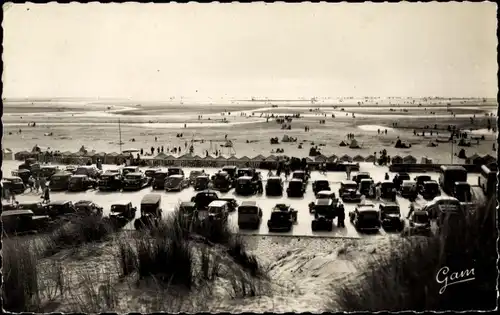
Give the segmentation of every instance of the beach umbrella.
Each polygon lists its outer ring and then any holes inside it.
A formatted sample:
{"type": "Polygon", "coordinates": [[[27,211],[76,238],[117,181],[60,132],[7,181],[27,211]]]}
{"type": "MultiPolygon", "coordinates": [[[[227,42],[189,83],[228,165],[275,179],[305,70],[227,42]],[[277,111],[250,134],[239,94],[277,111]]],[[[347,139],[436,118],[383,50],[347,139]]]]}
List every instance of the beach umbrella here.
{"type": "Polygon", "coordinates": [[[370,155],[364,159],[366,160],[364,161],[369,162],[374,162],[376,159],[374,155],[370,155]]]}
{"type": "Polygon", "coordinates": [[[365,160],[365,158],[364,157],[360,155],[355,155],[357,156],[353,157],[353,161],[356,162],[364,162],[365,160]]]}

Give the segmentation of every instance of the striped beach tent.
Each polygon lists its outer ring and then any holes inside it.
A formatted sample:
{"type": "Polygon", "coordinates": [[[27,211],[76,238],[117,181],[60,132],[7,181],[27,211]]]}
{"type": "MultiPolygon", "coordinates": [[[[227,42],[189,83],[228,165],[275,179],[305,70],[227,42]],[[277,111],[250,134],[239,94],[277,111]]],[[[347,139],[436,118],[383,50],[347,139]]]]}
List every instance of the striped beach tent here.
{"type": "Polygon", "coordinates": [[[314,160],[316,162],[322,162],[320,163],[326,162],[327,158],[327,157],[321,154],[321,155],[316,156],[314,160]]]}
{"type": "Polygon", "coordinates": [[[416,164],[417,160],[414,156],[410,155],[408,155],[403,158],[403,164],[416,164]]]}
{"type": "Polygon", "coordinates": [[[250,160],[254,161],[263,161],[267,158],[265,157],[264,156],[259,154],[260,155],[258,155],[250,160]]]}
{"type": "Polygon", "coordinates": [[[360,155],[357,155],[353,157],[353,161],[356,162],[364,162],[365,160],[365,158],[364,157],[360,155]]]}
{"type": "Polygon", "coordinates": [[[370,155],[364,159],[366,160],[364,161],[369,162],[374,162],[376,159],[374,155],[370,155]]]}
{"type": "Polygon", "coordinates": [[[275,155],[272,155],[268,156],[268,157],[263,160],[267,162],[272,162],[277,161],[277,157],[275,155]]]}
{"type": "Polygon", "coordinates": [[[338,158],[335,154],[332,155],[327,158],[328,163],[329,162],[335,162],[339,159],[338,158]]]}
{"type": "Polygon", "coordinates": [[[352,157],[346,154],[342,156],[338,159],[341,161],[346,162],[346,161],[350,162],[352,161],[352,157]]]}
{"type": "Polygon", "coordinates": [[[403,160],[401,156],[397,155],[393,157],[392,156],[391,163],[394,164],[402,164],[403,162],[403,160]]]}

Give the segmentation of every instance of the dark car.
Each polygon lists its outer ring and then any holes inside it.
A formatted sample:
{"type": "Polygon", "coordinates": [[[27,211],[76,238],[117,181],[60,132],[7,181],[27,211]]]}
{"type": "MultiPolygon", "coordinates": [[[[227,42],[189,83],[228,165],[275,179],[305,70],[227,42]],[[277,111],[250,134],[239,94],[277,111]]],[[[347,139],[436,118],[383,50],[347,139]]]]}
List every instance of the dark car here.
{"type": "Polygon", "coordinates": [[[175,175],[169,175],[165,181],[165,190],[168,192],[177,191],[181,191],[188,186],[188,182],[185,178],[184,175],[177,174],[175,175]]]}
{"type": "Polygon", "coordinates": [[[45,165],[40,168],[40,176],[48,180],[49,180],[51,176],[59,172],[60,170],[58,166],[50,165],[45,165]]]}
{"type": "Polygon", "coordinates": [[[396,189],[397,190],[399,191],[401,187],[402,182],[405,180],[411,180],[409,173],[401,172],[400,173],[396,174],[394,178],[393,177],[393,182],[396,189]]]}
{"type": "Polygon", "coordinates": [[[367,204],[361,205],[356,206],[355,210],[349,214],[350,220],[356,229],[360,231],[377,231],[381,228],[380,214],[373,204],[367,204]]]}
{"type": "Polygon", "coordinates": [[[359,172],[355,175],[354,175],[352,180],[356,182],[359,185],[361,181],[361,180],[366,179],[371,179],[371,177],[370,173],[366,172],[359,172]]]}
{"type": "Polygon", "coordinates": [[[64,200],[56,200],[58,201],[53,201],[48,204],[47,207],[47,213],[52,217],[57,217],[61,216],[74,214],[76,213],[76,209],[72,201],[64,200]]]}
{"type": "Polygon", "coordinates": [[[270,218],[267,223],[268,228],[270,232],[275,231],[282,231],[289,232],[297,221],[297,211],[293,209],[288,205],[282,204],[277,204],[272,210],[270,218]]]}
{"type": "Polygon", "coordinates": [[[331,231],[333,230],[333,221],[338,215],[339,210],[336,205],[332,199],[328,198],[329,199],[317,199],[313,206],[311,211],[314,213],[314,218],[311,223],[311,227],[312,231],[318,231],[322,230],[331,231]]]}
{"type": "Polygon", "coordinates": [[[380,182],[376,185],[377,193],[378,198],[383,199],[389,200],[390,201],[395,201],[396,199],[396,195],[397,193],[395,185],[392,181],[388,180],[383,180],[385,181],[380,182]]]}
{"type": "Polygon", "coordinates": [[[283,194],[283,182],[281,178],[277,176],[273,176],[268,178],[266,183],[265,190],[267,196],[282,196],[283,194]]]}
{"type": "Polygon", "coordinates": [[[147,194],[142,198],[140,208],[141,214],[140,218],[136,219],[134,222],[134,226],[136,230],[150,229],[158,225],[160,221],[162,216],[161,201],[161,195],[157,194],[147,194]]]}
{"type": "Polygon", "coordinates": [[[304,183],[301,179],[295,178],[294,178],[290,180],[290,181],[287,188],[287,196],[290,197],[303,197],[305,192],[305,187],[304,183]]]}
{"type": "Polygon", "coordinates": [[[416,235],[425,236],[429,236],[432,234],[431,229],[431,222],[429,214],[425,211],[420,210],[416,210],[410,215],[409,222],[409,228],[403,233],[409,236],[416,235]]]}
{"type": "Polygon", "coordinates": [[[121,175],[118,173],[108,172],[103,173],[98,181],[98,189],[101,191],[118,191],[122,189],[123,187],[123,181],[121,175]]]}
{"type": "Polygon", "coordinates": [[[184,222],[183,223],[191,224],[199,219],[198,213],[195,202],[181,202],[179,206],[179,213],[184,222]]]}
{"type": "Polygon", "coordinates": [[[245,229],[247,228],[257,230],[261,223],[263,213],[261,209],[255,201],[243,201],[241,205],[238,208],[238,225],[240,229],[245,229]]]}
{"type": "Polygon", "coordinates": [[[431,200],[438,196],[442,195],[441,194],[440,188],[438,182],[434,180],[429,180],[431,181],[425,181],[422,186],[422,189],[420,193],[425,200],[431,200]]]}
{"type": "Polygon", "coordinates": [[[182,175],[184,177],[185,175],[183,169],[180,167],[171,167],[169,168],[168,169],[168,177],[174,175],[182,175]]]}
{"type": "Polygon", "coordinates": [[[345,180],[341,182],[341,185],[339,189],[339,197],[342,201],[347,202],[357,202],[361,201],[361,194],[358,190],[358,186],[356,182],[354,181],[349,180],[345,180]]]}
{"type": "Polygon", "coordinates": [[[229,166],[224,166],[222,169],[223,172],[226,172],[233,181],[237,178],[238,172],[238,168],[235,166],[227,165],[229,166]]]}
{"type": "Polygon", "coordinates": [[[369,178],[364,178],[360,180],[358,185],[360,194],[363,195],[368,198],[374,198],[375,196],[375,185],[373,179],[369,178]]]}
{"type": "Polygon", "coordinates": [[[210,190],[206,190],[196,194],[196,196],[192,197],[191,201],[195,203],[198,210],[206,210],[208,206],[212,201],[220,199],[216,191],[210,190]]]}
{"type": "Polygon", "coordinates": [[[60,172],[51,176],[49,184],[49,187],[51,191],[64,191],[68,190],[70,180],[73,175],[72,173],[68,172],[60,172]]]}
{"type": "Polygon", "coordinates": [[[18,205],[17,209],[24,210],[31,210],[36,216],[43,215],[48,215],[47,207],[46,205],[41,203],[42,202],[22,202],[18,205]]]}
{"type": "Polygon", "coordinates": [[[329,182],[326,180],[315,180],[312,185],[313,191],[315,195],[320,191],[332,190],[330,188],[329,182]]]}
{"type": "Polygon", "coordinates": [[[241,195],[252,195],[256,193],[257,191],[255,184],[252,177],[248,176],[242,176],[237,179],[236,189],[235,190],[236,194],[241,195]]]}
{"type": "Polygon", "coordinates": [[[195,186],[195,183],[198,176],[207,175],[203,173],[205,172],[199,171],[193,170],[195,171],[191,171],[188,178],[189,184],[191,186],[195,186]]]}
{"type": "Polygon", "coordinates": [[[200,175],[196,177],[196,178],[193,185],[195,191],[200,191],[205,190],[209,188],[210,181],[210,177],[207,175],[200,175]]]}
{"type": "Polygon", "coordinates": [[[81,191],[85,191],[92,188],[96,188],[97,184],[97,182],[86,175],[72,175],[69,180],[68,187],[68,191],[74,192],[81,191]]]}
{"type": "Polygon", "coordinates": [[[157,168],[152,168],[145,170],[145,172],[144,173],[148,180],[148,185],[151,185],[153,181],[154,176],[156,172],[161,171],[161,169],[157,168]]]}
{"type": "Polygon", "coordinates": [[[16,170],[11,172],[11,174],[13,177],[17,177],[21,178],[24,184],[27,185],[29,182],[29,180],[32,175],[31,171],[30,171],[26,169],[22,169],[20,170],[16,170]]]}
{"type": "Polygon", "coordinates": [[[165,189],[165,181],[168,176],[168,172],[166,171],[157,171],[154,175],[152,185],[153,190],[161,189],[161,190],[165,189]]]}
{"type": "Polygon", "coordinates": [[[122,176],[125,176],[130,173],[138,173],[140,172],[140,168],[137,166],[126,166],[121,169],[122,176]]]}
{"type": "Polygon", "coordinates": [[[402,231],[404,227],[404,221],[401,217],[400,206],[396,203],[382,203],[379,207],[382,227],[386,230],[397,231],[402,231]]]}
{"type": "Polygon", "coordinates": [[[431,181],[432,180],[431,176],[427,175],[419,175],[414,178],[415,182],[416,182],[417,190],[418,193],[422,193],[421,192],[423,188],[423,183],[427,181],[431,181]]]}
{"type": "Polygon", "coordinates": [[[455,182],[455,183],[452,196],[456,198],[461,202],[472,202],[472,196],[471,187],[469,183],[467,182],[455,182]]]}
{"type": "Polygon", "coordinates": [[[74,174],[77,175],[85,175],[89,177],[89,178],[98,179],[102,172],[103,171],[99,170],[96,166],[78,166],[74,174]]]}
{"type": "Polygon", "coordinates": [[[9,235],[18,235],[27,233],[40,231],[47,230],[51,224],[51,220],[49,216],[41,215],[43,216],[37,216],[30,210],[18,209],[20,210],[11,210],[3,211],[1,214],[3,232],[9,235]]]}
{"type": "Polygon", "coordinates": [[[401,197],[406,198],[413,201],[417,198],[418,194],[417,189],[416,182],[411,180],[404,180],[401,185],[400,192],[401,197]]]}
{"type": "Polygon", "coordinates": [[[21,178],[17,177],[7,177],[9,178],[4,178],[2,181],[2,185],[3,189],[8,189],[12,192],[16,194],[21,194],[25,192],[26,187],[21,178]]]}
{"type": "Polygon", "coordinates": [[[299,171],[294,171],[292,174],[292,179],[300,179],[305,183],[303,184],[307,184],[308,180],[309,180],[309,176],[306,171],[301,170],[297,170],[299,171]]]}
{"type": "Polygon", "coordinates": [[[109,218],[112,220],[127,222],[135,218],[137,208],[132,206],[132,203],[128,201],[122,201],[120,202],[116,202],[111,205],[109,218]]]}
{"type": "Polygon", "coordinates": [[[123,185],[123,190],[140,190],[148,186],[148,178],[141,172],[135,172],[133,173],[128,173],[124,176],[123,185]]]}
{"type": "Polygon", "coordinates": [[[231,198],[219,198],[218,200],[226,201],[227,202],[228,210],[229,212],[233,212],[237,210],[238,206],[239,206],[236,200],[237,199],[231,198]]]}
{"type": "Polygon", "coordinates": [[[103,208],[94,203],[94,202],[86,200],[80,200],[74,204],[77,214],[85,216],[93,215],[95,216],[102,217],[103,212],[103,208]]]}
{"type": "Polygon", "coordinates": [[[223,192],[227,192],[230,191],[233,185],[233,180],[227,172],[223,171],[216,173],[213,177],[213,189],[223,192]]]}
{"type": "Polygon", "coordinates": [[[250,177],[253,179],[256,177],[257,173],[255,169],[253,168],[240,168],[242,169],[237,169],[237,178],[244,177],[250,177]]]}

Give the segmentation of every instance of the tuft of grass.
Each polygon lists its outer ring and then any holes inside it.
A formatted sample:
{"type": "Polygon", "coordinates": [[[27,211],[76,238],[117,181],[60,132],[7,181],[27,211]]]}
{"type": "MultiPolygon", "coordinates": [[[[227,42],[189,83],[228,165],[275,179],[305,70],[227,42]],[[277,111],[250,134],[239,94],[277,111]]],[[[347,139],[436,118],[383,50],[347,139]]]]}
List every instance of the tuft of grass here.
{"type": "Polygon", "coordinates": [[[238,235],[235,235],[228,245],[227,253],[242,267],[246,270],[249,271],[252,276],[257,276],[262,275],[260,266],[255,256],[247,253],[245,246],[246,246],[242,237],[238,235]]]}
{"type": "Polygon", "coordinates": [[[437,235],[427,238],[415,237],[395,243],[392,252],[385,256],[377,255],[368,265],[360,281],[348,283],[337,288],[336,293],[329,306],[331,310],[359,311],[438,311],[490,310],[496,308],[496,280],[498,275],[496,267],[496,242],[497,236],[495,212],[497,200],[490,200],[487,204],[468,216],[456,229],[444,229],[437,235]],[[474,269],[475,280],[450,285],[442,292],[444,283],[438,283],[436,277],[440,269],[445,267],[449,268],[448,276],[454,273],[474,269]]]}

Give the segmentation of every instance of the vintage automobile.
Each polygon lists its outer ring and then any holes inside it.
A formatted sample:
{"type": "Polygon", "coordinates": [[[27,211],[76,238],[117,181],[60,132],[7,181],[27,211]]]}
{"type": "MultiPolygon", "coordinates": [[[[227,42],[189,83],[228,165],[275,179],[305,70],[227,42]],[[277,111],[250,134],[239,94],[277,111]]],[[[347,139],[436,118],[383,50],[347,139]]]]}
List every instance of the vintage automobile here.
{"type": "Polygon", "coordinates": [[[218,200],[226,201],[228,206],[228,211],[231,213],[237,210],[238,206],[239,206],[237,200],[233,198],[219,198],[218,200]]]}
{"type": "Polygon", "coordinates": [[[98,179],[102,172],[102,171],[97,168],[96,166],[92,165],[85,165],[81,166],[78,166],[74,174],[77,175],[85,175],[93,179],[98,179]]]}
{"type": "Polygon", "coordinates": [[[165,189],[165,180],[166,180],[168,176],[168,172],[166,171],[159,171],[154,174],[152,185],[153,190],[161,190],[165,189]]]}
{"type": "Polygon", "coordinates": [[[292,179],[300,179],[305,183],[303,184],[307,185],[309,178],[309,177],[308,173],[302,170],[297,170],[292,173],[292,179]]]}
{"type": "Polygon", "coordinates": [[[200,211],[207,210],[208,206],[212,201],[220,199],[216,191],[210,190],[206,190],[196,194],[196,195],[190,200],[196,204],[196,208],[200,211]]]}
{"type": "Polygon", "coordinates": [[[416,182],[417,190],[418,194],[419,192],[420,194],[423,189],[423,186],[424,182],[433,180],[432,179],[431,176],[427,175],[419,175],[415,177],[414,180],[416,182]]]}
{"type": "Polygon", "coordinates": [[[380,212],[375,208],[374,204],[367,203],[362,205],[357,205],[354,211],[349,213],[349,217],[351,222],[354,226],[356,230],[361,231],[379,231],[381,225],[380,216],[380,212]]]}
{"type": "Polygon", "coordinates": [[[196,208],[196,204],[193,202],[181,202],[179,205],[179,213],[184,221],[186,223],[190,224],[198,220],[199,219],[198,212],[196,208]]]}
{"type": "Polygon", "coordinates": [[[297,198],[303,197],[306,189],[303,180],[302,180],[298,178],[292,178],[289,183],[287,189],[287,196],[290,197],[299,197],[297,198]]]}
{"type": "Polygon", "coordinates": [[[200,191],[205,190],[209,188],[210,181],[210,177],[207,175],[204,174],[197,176],[193,185],[195,191],[200,191]]]}
{"type": "Polygon", "coordinates": [[[312,231],[321,231],[325,230],[328,231],[332,231],[333,227],[333,220],[339,216],[340,212],[344,211],[343,205],[338,203],[335,199],[335,201],[330,198],[326,199],[317,199],[312,208],[310,212],[314,213],[314,218],[311,223],[311,227],[312,231]]]}
{"type": "Polygon", "coordinates": [[[206,175],[201,171],[193,170],[195,171],[191,171],[188,178],[190,187],[191,186],[194,186],[196,182],[197,177],[199,176],[206,175]]]}
{"type": "Polygon", "coordinates": [[[472,202],[472,196],[471,187],[469,183],[467,182],[455,182],[455,185],[453,190],[453,194],[452,196],[456,198],[461,202],[472,202]]]}
{"type": "Polygon", "coordinates": [[[377,183],[376,187],[377,191],[377,197],[380,199],[384,199],[390,201],[395,201],[396,199],[397,192],[394,185],[393,181],[388,180],[384,180],[384,181],[377,183]]]}
{"type": "Polygon", "coordinates": [[[161,201],[161,195],[157,194],[146,194],[141,201],[140,210],[141,214],[140,218],[136,219],[134,222],[134,228],[137,230],[150,229],[154,227],[158,226],[162,216],[161,201]]]}
{"type": "Polygon", "coordinates": [[[130,221],[134,219],[138,208],[132,206],[132,203],[128,201],[119,201],[112,204],[110,210],[109,218],[113,223],[117,223],[121,226],[123,226],[130,221]]]}
{"type": "Polygon", "coordinates": [[[316,205],[319,201],[321,204],[320,200],[324,200],[328,199],[333,201],[332,202],[331,206],[337,211],[337,209],[344,209],[344,206],[340,200],[336,198],[334,193],[329,191],[323,191],[318,193],[316,200],[313,202],[309,203],[308,208],[309,206],[309,211],[311,214],[314,213],[316,205]]]}
{"type": "Polygon", "coordinates": [[[88,200],[81,200],[74,203],[77,215],[88,216],[92,215],[95,216],[102,217],[103,213],[103,208],[99,206],[93,202],[88,200]]]}
{"type": "Polygon", "coordinates": [[[123,187],[123,181],[121,176],[119,173],[109,172],[107,171],[103,173],[98,181],[98,189],[101,191],[118,191],[122,189],[123,187]]]}
{"type": "Polygon", "coordinates": [[[64,191],[68,190],[70,180],[73,175],[73,174],[69,172],[64,171],[55,174],[51,176],[49,184],[49,189],[52,191],[64,191]]]}
{"type": "Polygon", "coordinates": [[[238,176],[238,168],[235,166],[229,165],[222,167],[222,171],[227,173],[233,182],[238,176]]]}
{"type": "Polygon", "coordinates": [[[123,185],[123,189],[124,191],[131,190],[140,190],[148,186],[148,179],[143,172],[134,172],[132,173],[128,173],[124,176],[123,185]]]}
{"type": "Polygon", "coordinates": [[[438,182],[434,180],[431,180],[423,182],[421,191],[420,192],[421,196],[426,200],[431,200],[438,196],[442,195],[441,194],[440,188],[438,182]]]}
{"type": "Polygon", "coordinates": [[[417,198],[418,194],[417,189],[416,182],[411,180],[403,180],[402,185],[401,183],[400,193],[401,197],[406,198],[413,201],[417,198]]]}
{"type": "Polygon", "coordinates": [[[270,218],[267,222],[267,225],[270,232],[277,231],[283,231],[287,232],[291,231],[294,224],[297,223],[297,211],[293,209],[288,205],[284,204],[277,204],[272,210],[270,218]]]}
{"type": "Polygon", "coordinates": [[[184,175],[178,174],[174,175],[169,175],[165,181],[165,190],[168,192],[178,191],[182,191],[184,188],[188,187],[188,180],[185,179],[184,175]]]}
{"type": "Polygon", "coordinates": [[[356,182],[359,186],[361,182],[361,180],[366,179],[372,179],[370,173],[366,172],[358,172],[357,174],[353,176],[352,180],[356,182]]]}
{"type": "Polygon", "coordinates": [[[400,190],[402,183],[405,180],[411,180],[410,176],[408,173],[404,172],[399,172],[401,173],[396,174],[394,178],[393,177],[393,182],[394,186],[398,192],[400,190]]]}
{"type": "Polygon", "coordinates": [[[169,167],[167,173],[168,171],[168,177],[172,176],[173,175],[182,175],[184,178],[185,176],[183,169],[180,167],[169,167]]]}
{"type": "Polygon", "coordinates": [[[213,177],[213,189],[222,192],[228,192],[233,186],[233,180],[227,172],[223,171],[216,173],[213,177]]]}
{"type": "Polygon", "coordinates": [[[44,215],[38,216],[34,215],[33,211],[29,210],[20,209],[18,210],[13,210],[3,211],[1,214],[2,223],[3,227],[3,232],[9,235],[16,235],[28,233],[34,233],[34,232],[47,230],[50,228],[52,221],[49,216],[44,215]]]}
{"type": "Polygon", "coordinates": [[[35,216],[39,216],[48,215],[48,211],[46,205],[40,202],[31,202],[25,201],[27,202],[20,202],[17,207],[17,209],[22,210],[30,210],[33,212],[35,216]]]}
{"type": "Polygon", "coordinates": [[[48,215],[52,218],[60,217],[61,216],[72,215],[76,214],[76,209],[72,201],[64,200],[57,200],[51,202],[46,206],[48,215]]]}
{"type": "Polygon", "coordinates": [[[361,200],[361,194],[358,190],[357,184],[355,181],[349,180],[345,180],[341,182],[341,185],[339,189],[339,199],[340,197],[343,202],[360,202],[361,200]]]}
{"type": "Polygon", "coordinates": [[[74,192],[81,191],[85,191],[89,189],[95,189],[97,186],[97,181],[91,178],[86,175],[72,175],[69,180],[68,187],[68,191],[74,192]]]}
{"type": "Polygon", "coordinates": [[[20,170],[16,170],[11,172],[12,177],[17,177],[21,178],[24,184],[27,185],[29,181],[29,180],[32,175],[30,171],[26,169],[22,169],[20,170]]]}
{"type": "Polygon", "coordinates": [[[429,215],[426,211],[416,210],[410,215],[409,222],[409,227],[403,231],[403,235],[408,236],[416,235],[423,236],[428,236],[432,235],[431,228],[431,223],[429,215]]]}
{"type": "Polygon", "coordinates": [[[141,172],[139,167],[137,166],[126,166],[121,169],[121,173],[124,178],[127,174],[132,173],[137,173],[141,172]]]}
{"type": "Polygon", "coordinates": [[[315,196],[316,199],[332,199],[332,200],[336,199],[336,197],[335,192],[334,192],[330,190],[323,190],[318,192],[317,192],[315,196]]]}
{"type": "Polygon", "coordinates": [[[40,164],[33,159],[27,159],[26,161],[18,166],[18,170],[26,170],[30,171],[31,175],[35,176],[40,174],[40,170],[41,168],[40,164]]]}
{"type": "Polygon", "coordinates": [[[360,194],[366,197],[367,198],[374,198],[375,196],[375,185],[373,179],[369,178],[364,178],[360,180],[358,185],[360,194]]]}
{"type": "Polygon", "coordinates": [[[209,204],[207,209],[208,213],[206,218],[211,221],[214,221],[227,222],[228,217],[229,213],[228,202],[223,200],[214,200],[209,204]]]}
{"type": "Polygon", "coordinates": [[[265,187],[265,191],[267,196],[282,196],[283,194],[283,182],[281,178],[277,176],[273,176],[268,178],[265,187]]]}
{"type": "Polygon", "coordinates": [[[148,180],[148,186],[152,184],[154,177],[155,173],[162,170],[159,168],[150,168],[146,170],[145,171],[144,173],[148,180]]]}
{"type": "Polygon", "coordinates": [[[452,215],[462,221],[465,217],[464,209],[462,205],[459,200],[453,197],[443,196],[437,196],[431,201],[425,205],[421,210],[425,211],[429,214],[430,218],[436,220],[437,224],[440,226],[445,219],[452,215]]]}
{"type": "Polygon", "coordinates": [[[253,168],[239,168],[241,169],[237,169],[236,175],[237,173],[237,178],[244,177],[250,177],[253,179],[255,179],[257,177],[257,173],[255,169],[253,168]]]}
{"type": "Polygon", "coordinates": [[[261,223],[263,213],[261,209],[255,201],[243,201],[241,205],[238,208],[238,225],[240,229],[253,229],[255,230],[259,228],[261,223]]]}
{"type": "Polygon", "coordinates": [[[59,172],[60,170],[58,166],[52,165],[45,165],[40,167],[40,176],[46,179],[46,180],[50,180],[51,176],[59,172]]]}
{"type": "Polygon", "coordinates": [[[315,195],[320,191],[326,191],[331,190],[328,180],[317,180],[313,182],[312,186],[313,192],[315,195]]]}
{"type": "Polygon", "coordinates": [[[64,171],[67,172],[72,173],[70,174],[75,174],[75,173],[77,169],[77,167],[73,165],[69,165],[65,167],[64,171]]]}
{"type": "Polygon", "coordinates": [[[237,182],[235,192],[236,194],[245,196],[246,195],[252,195],[257,193],[257,189],[256,184],[252,177],[248,176],[242,176],[237,179],[237,182]]]}
{"type": "Polygon", "coordinates": [[[381,224],[384,230],[391,231],[402,231],[404,227],[404,221],[401,216],[401,212],[400,207],[397,203],[393,202],[384,203],[380,204],[379,208],[380,212],[381,224]]]}
{"type": "Polygon", "coordinates": [[[3,189],[8,189],[12,192],[16,194],[21,194],[25,192],[26,187],[21,178],[17,177],[8,177],[2,179],[2,185],[3,189]]]}

